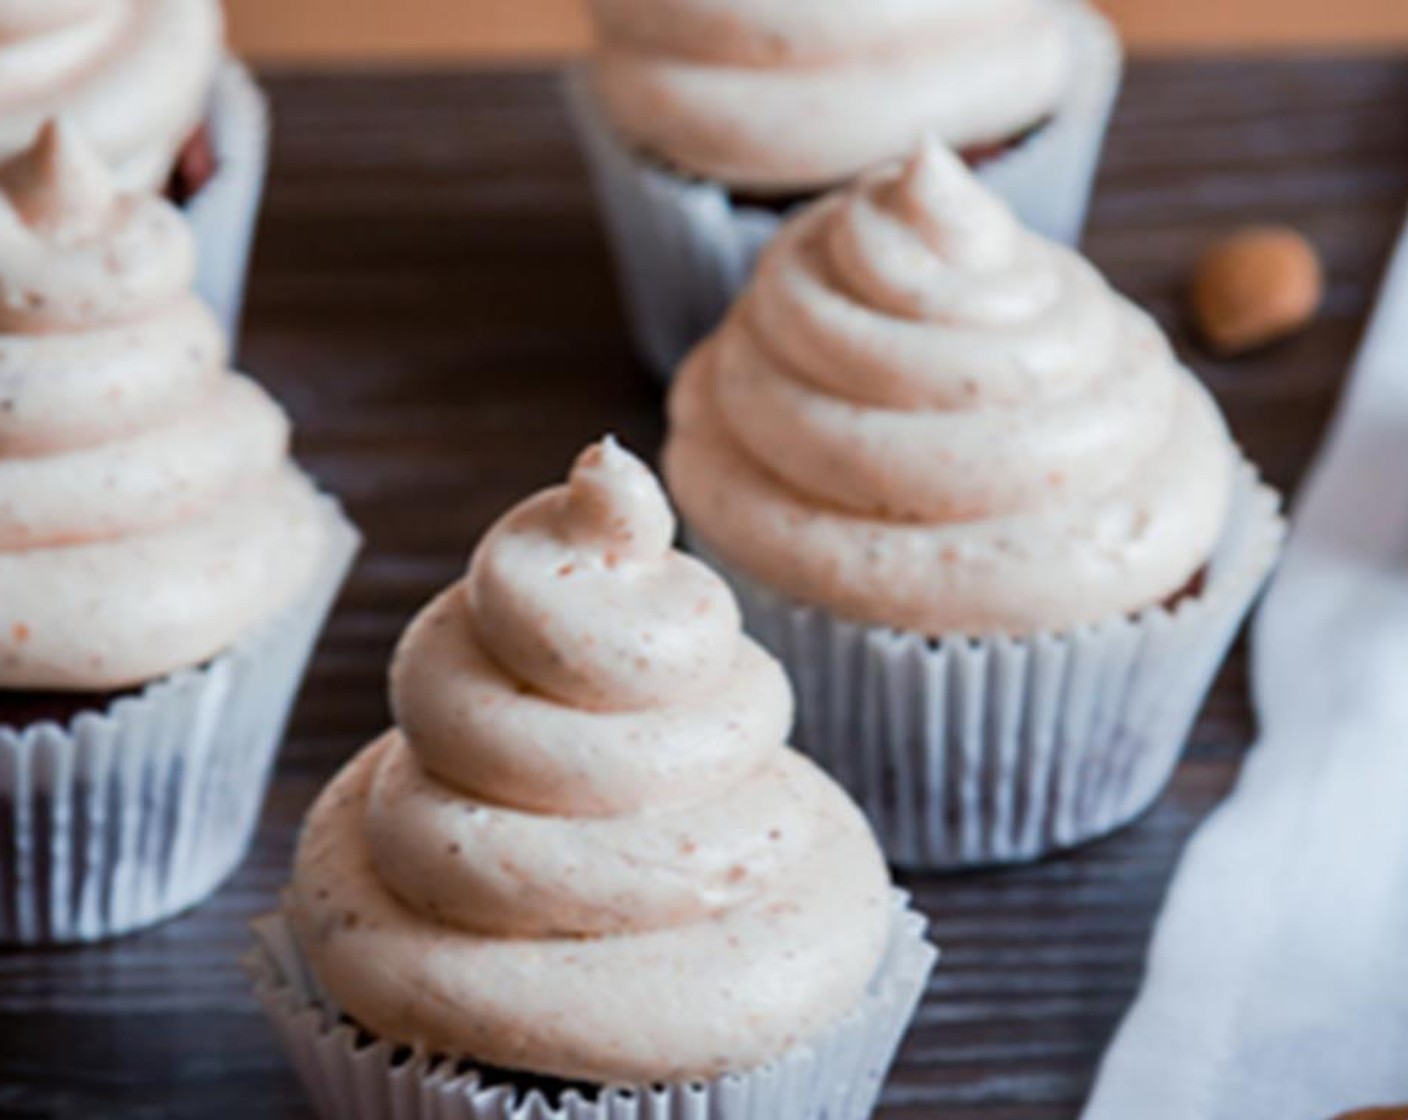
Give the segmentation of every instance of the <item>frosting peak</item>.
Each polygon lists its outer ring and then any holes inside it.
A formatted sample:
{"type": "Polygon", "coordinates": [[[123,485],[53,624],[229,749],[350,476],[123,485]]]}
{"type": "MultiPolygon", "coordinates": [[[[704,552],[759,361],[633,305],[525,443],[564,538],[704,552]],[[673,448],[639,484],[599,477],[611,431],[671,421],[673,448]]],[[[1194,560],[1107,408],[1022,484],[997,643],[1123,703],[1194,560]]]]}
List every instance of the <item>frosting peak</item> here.
{"type": "Polygon", "coordinates": [[[921,231],[929,248],[959,269],[992,270],[1007,263],[1017,248],[1021,229],[1015,216],[1001,198],[983,188],[955,153],[931,135],[926,135],[914,154],[908,158],[894,188],[905,220],[921,231]]]}
{"type": "Polygon", "coordinates": [[[1029,232],[951,155],[927,143],[917,153],[820,202],[789,223],[764,253],[752,283],[722,327],[687,359],[673,394],[666,471],[689,525],[721,556],[774,588],[868,622],[931,633],[1060,629],[1141,609],[1177,592],[1209,557],[1228,507],[1234,458],[1225,427],[1204,390],[1175,360],[1159,329],[1074,253],[1029,232]]]}
{"type": "Polygon", "coordinates": [[[479,642],[503,666],[559,701],[606,711],[639,710],[713,687],[731,666],[740,622],[736,604],[720,579],[696,561],[669,549],[674,524],[663,494],[645,466],[614,444],[602,443],[582,454],[568,484],[533,497],[506,516],[486,537],[472,560],[466,592],[479,642]]]}
{"type": "Polygon", "coordinates": [[[567,484],[537,494],[506,514],[480,542],[465,580],[438,596],[407,629],[392,664],[391,687],[397,727],[362,753],[318,800],[300,844],[290,904],[295,927],[324,985],[349,1015],[387,1038],[518,1070],[604,1082],[670,1080],[759,1065],[831,1021],[859,999],[879,960],[888,926],[886,871],[862,818],[828,777],[783,744],[791,716],[791,695],[780,667],[742,632],[737,607],[719,578],[668,546],[672,519],[658,486],[641,462],[608,439],[579,457],[567,484]]]}
{"type": "Polygon", "coordinates": [[[74,126],[49,120],[38,132],[33,143],[0,168],[0,330],[39,331],[86,328],[144,318],[155,307],[167,305],[187,295],[195,270],[194,240],[178,211],[153,194],[119,193],[107,168],[74,126]]]}
{"type": "Polygon", "coordinates": [[[657,480],[641,462],[609,437],[583,451],[572,468],[564,508],[564,536],[579,546],[599,545],[608,562],[660,560],[670,548],[675,534],[675,520],[657,480]]]}
{"type": "Polygon", "coordinates": [[[74,126],[59,118],[52,118],[42,126],[33,145],[0,166],[0,187],[20,220],[37,231],[55,238],[78,238],[96,233],[107,221],[117,199],[117,189],[111,174],[95,151],[79,136],[74,126]]]}

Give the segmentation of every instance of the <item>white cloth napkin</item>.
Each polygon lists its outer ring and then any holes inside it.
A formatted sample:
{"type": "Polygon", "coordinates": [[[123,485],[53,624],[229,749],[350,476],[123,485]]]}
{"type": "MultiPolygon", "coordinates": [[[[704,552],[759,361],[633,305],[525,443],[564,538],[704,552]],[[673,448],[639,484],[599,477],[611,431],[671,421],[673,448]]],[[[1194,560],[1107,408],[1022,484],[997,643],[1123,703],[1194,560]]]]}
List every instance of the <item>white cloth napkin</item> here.
{"type": "Polygon", "coordinates": [[[1144,986],[1105,1060],[1084,1120],[1324,1120],[1354,1106],[1408,1102],[1408,236],[1404,232],[1337,418],[1296,509],[1287,554],[1253,628],[1252,676],[1262,732],[1233,794],[1194,836],[1182,860],[1154,934],[1144,986]]]}

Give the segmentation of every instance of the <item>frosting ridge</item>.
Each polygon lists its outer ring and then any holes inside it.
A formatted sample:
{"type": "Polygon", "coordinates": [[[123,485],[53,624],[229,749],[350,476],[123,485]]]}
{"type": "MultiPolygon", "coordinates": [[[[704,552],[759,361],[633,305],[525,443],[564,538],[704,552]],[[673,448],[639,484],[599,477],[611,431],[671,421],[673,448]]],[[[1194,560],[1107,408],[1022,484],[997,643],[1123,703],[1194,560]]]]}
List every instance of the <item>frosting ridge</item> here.
{"type": "Polygon", "coordinates": [[[776,0],[594,0],[591,6],[600,44],[593,62],[593,82],[605,109],[626,140],[685,172],[760,193],[809,190],[843,181],[870,166],[898,157],[928,131],[957,149],[1009,141],[1055,113],[1073,68],[1071,37],[1058,4],[1036,0],[886,0],[864,5],[828,0],[801,7],[776,0]]]}
{"type": "Polygon", "coordinates": [[[1160,330],[1075,254],[1026,231],[951,153],[929,141],[911,157],[816,205],[787,226],[764,254],[754,280],[724,325],[687,360],[672,397],[666,476],[693,530],[724,559],[802,601],[822,603],[863,621],[939,633],[1060,629],[1140,609],[1178,591],[1210,556],[1229,503],[1233,454],[1224,424],[1204,390],[1175,360],[1160,330]]]}
{"type": "Polygon", "coordinates": [[[253,382],[227,369],[225,341],[212,315],[188,290],[195,270],[192,237],[174,208],[154,195],[124,194],[74,125],[50,121],[29,149],[0,166],[0,584],[0,688],[100,691],[138,684],[211,657],[297,592],[316,562],[317,525],[312,488],[290,464],[288,418],[253,382]]]}
{"type": "Polygon", "coordinates": [[[543,491],[506,514],[481,541],[464,579],[434,599],[408,629],[392,662],[391,691],[397,726],[358,756],[314,806],[299,849],[288,907],[320,980],[349,1015],[384,1037],[513,1069],[602,1083],[702,1076],[761,1064],[837,1018],[859,1000],[881,957],[888,927],[888,876],[864,820],[828,777],[783,744],[792,714],[790,690],[779,666],[742,633],[737,607],[722,581],[699,562],[671,549],[674,521],[657,483],[641,463],[609,440],[582,453],[567,484],[543,491]]]}

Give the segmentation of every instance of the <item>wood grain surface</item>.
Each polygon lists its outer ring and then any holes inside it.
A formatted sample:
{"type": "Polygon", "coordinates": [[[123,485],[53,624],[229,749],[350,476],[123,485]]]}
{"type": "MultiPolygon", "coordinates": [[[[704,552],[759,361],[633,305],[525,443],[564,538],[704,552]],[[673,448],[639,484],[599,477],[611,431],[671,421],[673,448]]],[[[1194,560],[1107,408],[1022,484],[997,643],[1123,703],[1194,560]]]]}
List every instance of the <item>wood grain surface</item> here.
{"type": "MultiPolygon", "coordinates": [[[[549,75],[283,77],[271,84],[279,116],[277,152],[250,305],[244,362],[296,415],[302,459],[347,501],[370,543],[315,662],[250,861],[217,897],[189,917],[115,945],[69,952],[0,954],[0,1116],[305,1117],[300,1091],[260,1016],[237,964],[248,919],[271,906],[285,874],[299,816],[330,771],[386,723],[383,674],[392,643],[417,606],[458,574],[476,536],[513,500],[560,477],[579,446],[609,430],[651,455],[660,439],[660,396],[628,353],[602,235],[549,75]]],[[[1408,64],[1390,60],[1140,63],[1131,73],[1101,178],[1088,248],[1115,280],[1177,329],[1180,289],[1192,258],[1211,235],[1246,221],[1289,220],[1323,249],[1331,278],[1327,314],[1307,335],[1253,360],[1221,365],[1185,349],[1220,397],[1245,445],[1278,486],[1294,486],[1318,440],[1408,195],[1408,64]]],[[[882,1120],[1069,1120],[1077,1115],[1101,1052],[1136,987],[1151,924],[1183,840],[1228,789],[1252,732],[1240,654],[1223,672],[1168,796],[1137,827],[1070,857],[1007,873],[909,881],[947,953],[885,1093],[882,1120]]]]}

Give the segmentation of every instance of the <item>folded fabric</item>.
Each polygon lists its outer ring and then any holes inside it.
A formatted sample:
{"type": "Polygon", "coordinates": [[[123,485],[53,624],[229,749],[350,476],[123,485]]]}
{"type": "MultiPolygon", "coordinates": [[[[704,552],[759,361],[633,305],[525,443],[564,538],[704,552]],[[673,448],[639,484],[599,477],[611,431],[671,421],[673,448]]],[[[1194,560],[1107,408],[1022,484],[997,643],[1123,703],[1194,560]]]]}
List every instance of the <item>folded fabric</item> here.
{"type": "Polygon", "coordinates": [[[1408,1099],[1408,238],[1404,234],[1326,445],[1301,493],[1285,560],[1253,629],[1252,679],[1263,732],[1230,799],[1202,827],[1187,849],[1156,928],[1143,987],[1104,1062],[1084,1120],[1316,1120],[1375,1103],[1408,1099]]]}

